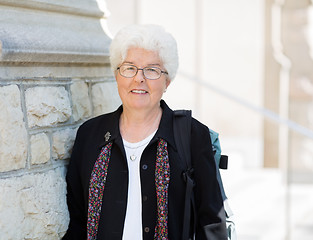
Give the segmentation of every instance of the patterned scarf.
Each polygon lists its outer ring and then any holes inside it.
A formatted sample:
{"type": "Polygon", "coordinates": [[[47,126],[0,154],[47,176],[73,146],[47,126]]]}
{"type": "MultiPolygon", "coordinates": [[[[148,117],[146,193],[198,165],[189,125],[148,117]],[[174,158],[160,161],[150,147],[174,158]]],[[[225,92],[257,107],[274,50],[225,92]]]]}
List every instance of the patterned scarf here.
{"type": "MultiPolygon", "coordinates": [[[[108,169],[111,153],[112,143],[109,143],[101,149],[101,151],[95,164],[92,172],[89,187],[89,196],[88,213],[87,230],[88,240],[97,240],[97,235],[101,211],[103,194],[105,186],[108,169]]],[[[157,149],[155,173],[155,181],[157,200],[157,221],[154,238],[156,240],[168,240],[168,192],[170,177],[170,168],[167,147],[167,143],[164,139],[159,139],[157,149]]]]}

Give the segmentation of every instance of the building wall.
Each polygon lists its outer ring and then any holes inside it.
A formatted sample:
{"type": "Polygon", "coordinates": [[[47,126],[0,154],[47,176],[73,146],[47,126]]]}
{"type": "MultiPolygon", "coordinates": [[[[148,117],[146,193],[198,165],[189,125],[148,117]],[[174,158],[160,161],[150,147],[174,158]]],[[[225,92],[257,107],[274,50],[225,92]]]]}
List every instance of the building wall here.
{"type": "Polygon", "coordinates": [[[264,167],[278,167],[282,169],[288,170],[288,181],[293,182],[313,182],[312,173],[313,167],[312,156],[313,142],[312,138],[299,133],[304,126],[306,134],[310,132],[312,137],[312,105],[313,93],[312,88],[313,84],[312,51],[312,38],[313,20],[312,2],[305,0],[289,0],[285,1],[273,0],[268,0],[266,3],[266,31],[265,40],[266,44],[265,59],[264,92],[264,104],[266,108],[278,114],[283,118],[293,121],[294,128],[297,125],[298,132],[293,129],[287,127],[287,125],[279,125],[272,121],[265,121],[264,126],[264,167]]]}
{"type": "MultiPolygon", "coordinates": [[[[283,51],[290,62],[289,83],[287,96],[289,104],[287,113],[288,118],[308,129],[313,133],[313,62],[312,49],[313,10],[312,1],[302,0],[286,0],[282,8],[282,13],[281,17],[282,25],[281,39],[283,46],[283,51]]],[[[289,161],[286,163],[291,170],[290,182],[308,182],[313,183],[313,163],[312,159],[313,153],[313,140],[298,133],[290,130],[288,146],[289,152],[289,161]]]]}
{"type": "Polygon", "coordinates": [[[108,51],[110,39],[105,29],[107,13],[103,5],[94,0],[81,0],[73,2],[69,0],[59,1],[54,0],[10,1],[0,0],[0,167],[0,239],[12,240],[29,239],[60,239],[66,230],[69,221],[66,203],[66,188],[65,179],[66,169],[75,137],[76,131],[80,124],[89,118],[115,109],[120,103],[117,92],[115,81],[109,66],[108,51]]]}

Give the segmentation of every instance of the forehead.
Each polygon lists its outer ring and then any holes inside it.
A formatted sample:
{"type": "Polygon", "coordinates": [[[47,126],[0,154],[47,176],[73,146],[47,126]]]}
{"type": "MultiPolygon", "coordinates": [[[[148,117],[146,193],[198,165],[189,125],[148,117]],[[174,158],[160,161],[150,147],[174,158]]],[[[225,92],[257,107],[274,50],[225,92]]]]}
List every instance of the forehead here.
{"type": "Polygon", "coordinates": [[[127,52],[126,58],[125,58],[124,62],[131,63],[137,65],[162,65],[162,62],[157,51],[152,51],[140,48],[130,48],[127,52]]]}

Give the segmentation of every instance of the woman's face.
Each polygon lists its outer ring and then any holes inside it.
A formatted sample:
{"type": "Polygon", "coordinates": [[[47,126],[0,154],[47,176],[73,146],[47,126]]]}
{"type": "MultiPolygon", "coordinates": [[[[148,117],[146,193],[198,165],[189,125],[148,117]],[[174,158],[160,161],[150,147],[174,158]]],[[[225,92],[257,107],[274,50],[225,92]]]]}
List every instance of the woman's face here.
{"type": "MultiPolygon", "coordinates": [[[[143,74],[143,70],[138,70],[137,74],[134,77],[130,78],[123,77],[117,70],[116,74],[116,78],[118,87],[118,91],[121,99],[123,103],[123,107],[128,109],[139,110],[152,110],[159,107],[160,101],[162,97],[164,92],[168,86],[170,82],[167,74],[161,74],[161,77],[155,80],[146,79],[143,74]]],[[[135,66],[139,69],[147,67],[159,67],[162,71],[166,71],[164,68],[162,63],[157,52],[151,51],[146,50],[141,48],[130,48],[127,53],[126,59],[121,65],[125,64],[129,64],[135,66]]]]}

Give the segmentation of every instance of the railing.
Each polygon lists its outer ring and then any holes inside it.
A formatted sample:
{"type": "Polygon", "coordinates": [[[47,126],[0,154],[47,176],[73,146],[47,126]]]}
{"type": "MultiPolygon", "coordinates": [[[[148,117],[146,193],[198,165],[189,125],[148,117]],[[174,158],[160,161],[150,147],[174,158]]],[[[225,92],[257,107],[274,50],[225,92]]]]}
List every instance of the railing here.
{"type": "Polygon", "coordinates": [[[268,109],[261,107],[255,105],[233,94],[221,89],[192,75],[183,72],[179,72],[180,75],[198,84],[223,96],[224,97],[229,99],[265,117],[279,124],[284,125],[296,132],[311,139],[313,139],[313,131],[289,119],[284,118],[279,115],[276,113],[268,109]]]}

